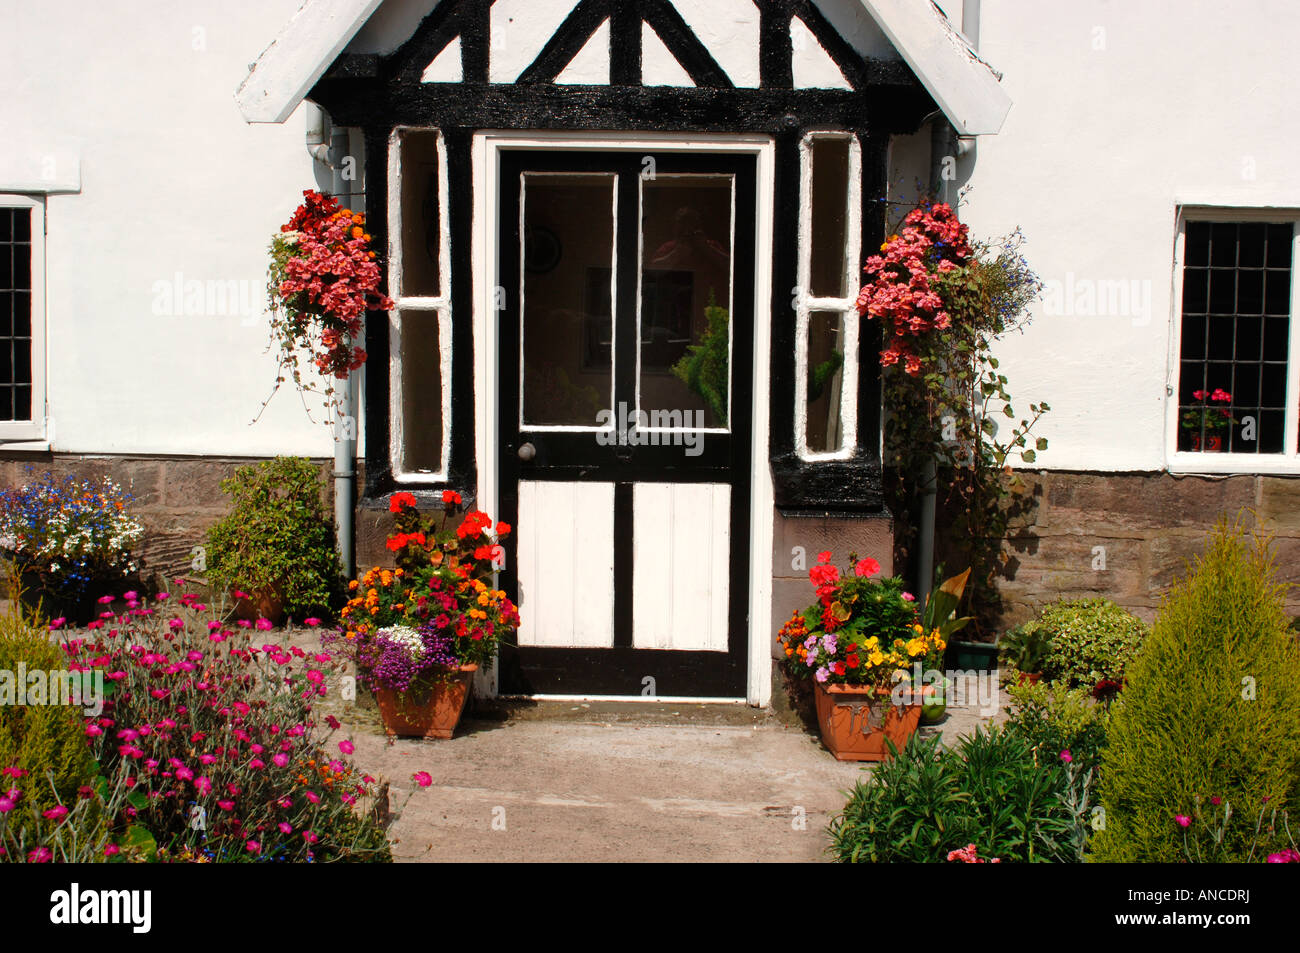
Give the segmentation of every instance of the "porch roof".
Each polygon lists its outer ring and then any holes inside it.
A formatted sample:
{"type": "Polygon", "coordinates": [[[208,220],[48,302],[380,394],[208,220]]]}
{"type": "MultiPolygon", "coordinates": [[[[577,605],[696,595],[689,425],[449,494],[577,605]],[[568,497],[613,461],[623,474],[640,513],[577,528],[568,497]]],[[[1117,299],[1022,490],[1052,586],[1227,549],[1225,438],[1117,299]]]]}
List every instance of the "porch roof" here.
{"type": "MultiPolygon", "coordinates": [[[[981,59],[932,0],[855,0],[863,5],[961,136],[998,133],[1013,102],[999,83],[1000,75],[981,59]]],[[[234,94],[241,113],[248,123],[281,123],[287,119],[379,6],[383,0],[307,0],[261,54],[234,94]]]]}

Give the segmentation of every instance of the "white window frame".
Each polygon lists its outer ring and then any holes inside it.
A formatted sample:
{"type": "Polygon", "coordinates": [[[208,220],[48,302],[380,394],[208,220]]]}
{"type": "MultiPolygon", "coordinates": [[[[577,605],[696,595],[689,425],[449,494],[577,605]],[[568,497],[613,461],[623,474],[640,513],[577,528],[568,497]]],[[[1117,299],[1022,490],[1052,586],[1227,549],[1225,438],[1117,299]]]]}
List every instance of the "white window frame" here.
{"type": "Polygon", "coordinates": [[[451,309],[450,238],[447,189],[448,185],[445,140],[440,130],[434,127],[398,126],[390,135],[388,146],[388,227],[389,292],[395,306],[389,313],[389,394],[390,462],[394,479],[401,484],[440,484],[448,481],[452,423],[451,414],[452,332],[451,309]],[[402,226],[401,216],[402,194],[401,137],[405,132],[432,132],[437,134],[439,189],[439,296],[406,296],[403,289],[402,226]],[[436,471],[415,471],[404,468],[403,441],[407,410],[403,402],[402,386],[401,333],[403,318],[422,313],[438,321],[441,383],[440,404],[442,417],[440,463],[436,471]]]}
{"type": "Polygon", "coordinates": [[[0,193],[0,208],[31,208],[31,350],[32,388],[31,407],[32,419],[28,421],[0,421],[0,445],[7,449],[23,449],[6,444],[43,440],[46,435],[47,422],[46,399],[47,367],[46,342],[46,273],[45,250],[46,220],[44,198],[39,196],[0,193]]]}
{"type": "Polygon", "coordinates": [[[1271,474],[1300,472],[1300,448],[1297,443],[1300,432],[1300,337],[1295,324],[1300,317],[1300,230],[1300,208],[1264,207],[1246,208],[1185,204],[1177,209],[1172,290],[1171,339],[1166,387],[1166,466],[1173,473],[1271,474]],[[1178,450],[1181,359],[1182,306],[1186,227],[1189,222],[1231,223],[1288,222],[1292,224],[1292,272],[1287,362],[1287,388],[1283,451],[1279,453],[1215,453],[1178,450]]]}
{"type": "Polygon", "coordinates": [[[794,296],[796,314],[795,369],[794,445],[798,457],[809,462],[851,459],[857,446],[860,318],[856,306],[860,283],[861,238],[862,234],[861,145],[856,136],[849,132],[813,130],[804,135],[800,144],[800,206],[797,284],[794,296]],[[846,297],[811,297],[812,213],[812,145],[819,139],[835,139],[849,141],[847,241],[844,261],[846,297]],[[840,404],[841,442],[837,450],[816,452],[807,449],[807,392],[809,368],[808,334],[811,317],[814,312],[840,312],[844,325],[844,360],[842,369],[840,404]]]}

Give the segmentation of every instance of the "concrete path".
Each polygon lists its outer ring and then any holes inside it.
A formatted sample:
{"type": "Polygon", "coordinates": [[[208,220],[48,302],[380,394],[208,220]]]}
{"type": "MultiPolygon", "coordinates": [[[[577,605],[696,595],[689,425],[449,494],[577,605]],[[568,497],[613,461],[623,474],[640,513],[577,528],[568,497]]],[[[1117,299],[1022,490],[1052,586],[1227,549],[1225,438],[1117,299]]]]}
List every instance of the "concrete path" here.
{"type": "MultiPolygon", "coordinates": [[[[357,746],[354,758],[367,772],[390,779],[394,858],[403,861],[826,861],[826,825],[862,773],[863,765],[836,761],[804,727],[782,724],[772,713],[741,706],[552,702],[495,709],[491,719],[469,716],[451,741],[384,740],[373,708],[353,707],[346,722],[357,746]],[[420,789],[410,781],[414,772],[423,770],[434,776],[433,786],[420,789]]],[[[944,734],[972,726],[979,716],[972,710],[951,714],[944,734]]]]}

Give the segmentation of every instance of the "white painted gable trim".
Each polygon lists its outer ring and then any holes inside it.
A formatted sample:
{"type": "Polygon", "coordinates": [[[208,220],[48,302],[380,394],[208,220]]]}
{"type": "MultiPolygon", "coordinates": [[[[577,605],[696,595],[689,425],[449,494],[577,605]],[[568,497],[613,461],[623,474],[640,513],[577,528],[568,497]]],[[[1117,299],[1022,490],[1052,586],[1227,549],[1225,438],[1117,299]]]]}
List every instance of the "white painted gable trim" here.
{"type": "Polygon", "coordinates": [[[259,57],[238,89],[235,98],[246,122],[282,123],[292,114],[311,88],[380,5],[383,0],[307,0],[259,57]]]}
{"type": "MultiPolygon", "coordinates": [[[[1013,104],[995,73],[971,48],[931,0],[859,0],[914,72],[961,135],[996,134],[1013,104]]],[[[261,55],[237,90],[236,99],[245,121],[281,123],[295,110],[319,78],[376,9],[383,0],[308,0],[261,55]]]]}
{"type": "Polygon", "coordinates": [[[996,134],[1000,130],[1013,103],[1000,84],[998,75],[972,50],[963,36],[954,29],[940,9],[930,0],[859,0],[902,56],[955,128],[962,135],[996,134]]]}

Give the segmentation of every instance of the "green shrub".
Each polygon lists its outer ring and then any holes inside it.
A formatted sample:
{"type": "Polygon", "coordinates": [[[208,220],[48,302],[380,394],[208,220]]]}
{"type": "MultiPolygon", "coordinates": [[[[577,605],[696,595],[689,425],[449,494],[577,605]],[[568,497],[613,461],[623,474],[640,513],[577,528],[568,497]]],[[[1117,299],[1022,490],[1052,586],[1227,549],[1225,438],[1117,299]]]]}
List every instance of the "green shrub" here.
{"type": "MultiPolygon", "coordinates": [[[[91,783],[97,773],[88,746],[82,709],[76,706],[52,704],[22,705],[0,696],[0,771],[15,767],[26,773],[20,786],[15,780],[0,774],[0,793],[18,785],[24,793],[6,819],[10,830],[29,829],[42,812],[61,803],[69,805],[78,801],[78,788],[91,783]]],[[[24,622],[16,607],[0,619],[0,670],[16,681],[20,662],[26,672],[67,670],[67,661],[59,646],[46,638],[44,631],[24,622]]]]}
{"type": "Polygon", "coordinates": [[[843,812],[830,822],[831,850],[841,862],[945,862],[950,852],[975,844],[981,857],[1003,861],[1069,861],[1081,858],[1088,812],[1087,797],[1091,774],[1054,760],[1038,762],[1028,743],[1019,734],[994,727],[985,732],[981,727],[951,750],[941,749],[938,736],[924,740],[915,735],[901,753],[876,767],[868,779],[857,784],[843,812]]]}
{"type": "Polygon", "coordinates": [[[209,530],[207,559],[210,579],[217,587],[250,591],[271,587],[279,589],[287,612],[304,615],[329,613],[339,602],[343,591],[332,526],[322,504],[319,471],[306,457],[281,457],[239,468],[234,475],[222,482],[222,490],[232,497],[232,511],[209,530]]]}
{"type": "MultiPolygon", "coordinates": [[[[1107,824],[1096,841],[1097,858],[1108,861],[1173,862],[1204,853],[1214,832],[1197,818],[1198,798],[1227,800],[1239,816],[1254,820],[1265,806],[1294,804],[1300,779],[1300,651],[1283,607],[1286,587],[1278,583],[1265,539],[1246,540],[1240,525],[1232,526],[1222,521],[1190,574],[1176,583],[1162,605],[1149,640],[1128,673],[1128,684],[1112,708],[1099,790],[1107,824]],[[1186,828],[1175,820],[1179,815],[1192,819],[1186,828]]],[[[1214,856],[1235,861],[1250,857],[1253,823],[1230,827],[1214,856]]]]}
{"type": "Polygon", "coordinates": [[[1068,751],[1074,764],[1083,770],[1099,768],[1106,739],[1108,708],[1095,700],[1085,688],[1069,688],[1064,680],[1053,683],[1042,682],[1014,684],[1007,687],[1013,703],[1006,728],[1022,736],[1037,753],[1040,760],[1059,758],[1063,752],[1068,751]]]}
{"type": "MultiPolygon", "coordinates": [[[[1050,680],[1066,679],[1071,687],[1091,688],[1104,679],[1122,684],[1127,668],[1148,634],[1148,627],[1138,618],[1109,600],[1095,598],[1082,600],[1057,602],[1046,606],[1037,618],[1013,630],[1016,638],[1024,638],[1030,633],[1042,633],[1052,644],[1042,663],[1043,678],[1050,680]]],[[[1014,637],[1009,632],[1005,639],[1014,637]]]]}

